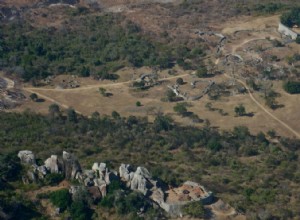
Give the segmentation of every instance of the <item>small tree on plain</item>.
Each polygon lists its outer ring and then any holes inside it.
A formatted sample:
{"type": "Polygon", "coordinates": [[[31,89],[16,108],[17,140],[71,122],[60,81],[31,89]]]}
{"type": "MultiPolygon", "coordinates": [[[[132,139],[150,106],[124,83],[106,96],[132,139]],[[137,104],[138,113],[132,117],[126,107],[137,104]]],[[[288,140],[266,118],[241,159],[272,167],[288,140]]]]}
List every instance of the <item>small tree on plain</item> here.
{"type": "Polygon", "coordinates": [[[36,93],[32,93],[30,96],[31,100],[36,101],[37,101],[38,97],[36,93]]]}
{"type": "Polygon", "coordinates": [[[178,78],[176,81],[177,84],[179,85],[183,85],[184,84],[184,80],[182,78],[178,78]]]}
{"type": "Polygon", "coordinates": [[[185,104],[183,103],[178,103],[173,107],[175,108],[173,108],[175,112],[183,116],[184,115],[187,113],[187,109],[185,104]]]}
{"type": "Polygon", "coordinates": [[[242,116],[246,114],[246,110],[243,104],[241,104],[237,106],[236,105],[235,109],[234,109],[237,116],[242,116]]]}
{"type": "Polygon", "coordinates": [[[141,102],[139,101],[137,101],[136,104],[137,108],[138,107],[142,106],[141,102]]]}

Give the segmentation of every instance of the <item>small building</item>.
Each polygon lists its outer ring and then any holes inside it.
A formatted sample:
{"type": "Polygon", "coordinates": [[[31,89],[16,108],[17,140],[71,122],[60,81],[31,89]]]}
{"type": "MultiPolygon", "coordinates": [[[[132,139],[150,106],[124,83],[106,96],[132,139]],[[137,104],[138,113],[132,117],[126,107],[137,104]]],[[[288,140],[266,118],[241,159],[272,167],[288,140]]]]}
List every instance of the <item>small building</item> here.
{"type": "Polygon", "coordinates": [[[278,30],[280,34],[281,32],[281,34],[291,38],[292,40],[296,40],[298,36],[299,38],[300,36],[300,30],[299,32],[298,28],[290,28],[281,23],[279,23],[279,25],[278,30]]]}

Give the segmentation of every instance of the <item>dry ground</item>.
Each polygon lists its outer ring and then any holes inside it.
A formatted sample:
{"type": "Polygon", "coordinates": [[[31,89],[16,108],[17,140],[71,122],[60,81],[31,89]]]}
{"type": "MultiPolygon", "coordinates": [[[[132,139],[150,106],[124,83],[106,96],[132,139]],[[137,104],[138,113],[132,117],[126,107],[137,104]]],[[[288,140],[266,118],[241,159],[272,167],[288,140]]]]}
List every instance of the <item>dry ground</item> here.
{"type": "MultiPolygon", "coordinates": [[[[159,73],[162,84],[154,87],[145,92],[135,91],[130,87],[132,79],[136,79],[139,74],[152,71],[146,68],[138,69],[126,68],[118,71],[121,78],[115,82],[105,81],[94,81],[90,79],[78,79],[81,84],[81,88],[60,90],[53,87],[37,88],[28,88],[31,86],[25,86],[25,89],[28,93],[35,92],[47,101],[43,103],[36,103],[28,101],[16,111],[23,110],[29,108],[37,112],[46,113],[50,102],[56,102],[65,108],[74,107],[80,114],[89,115],[97,110],[101,115],[105,114],[110,115],[112,111],[117,111],[123,116],[135,115],[140,116],[149,116],[150,121],[154,117],[153,113],[160,111],[171,115],[179,123],[191,125],[202,126],[201,124],[195,124],[187,117],[182,118],[174,113],[173,108],[176,103],[161,102],[161,100],[167,90],[167,86],[175,83],[176,78],[181,77],[187,82],[191,82],[194,78],[188,74],[192,73],[179,70],[176,77],[169,76],[166,71],[159,73]],[[99,87],[105,87],[107,91],[113,94],[111,97],[103,97],[98,91],[99,87]],[[142,103],[141,107],[136,106],[137,101],[142,103]]],[[[241,125],[249,127],[250,131],[254,133],[261,131],[266,132],[272,129],[276,130],[279,135],[294,137],[295,133],[300,133],[300,127],[298,110],[300,97],[296,95],[289,95],[281,89],[281,82],[277,82],[275,88],[282,96],[277,100],[286,107],[275,110],[267,109],[269,114],[260,106],[255,103],[248,94],[229,97],[224,97],[217,101],[209,100],[207,96],[198,101],[193,101],[189,110],[195,113],[202,119],[208,119],[212,125],[221,129],[231,129],[236,126],[241,125]],[[234,107],[241,103],[245,105],[246,111],[254,113],[254,117],[235,117],[234,107]],[[228,116],[223,116],[216,111],[214,112],[208,111],[204,104],[211,102],[214,107],[221,109],[228,113],[228,116]],[[279,121],[286,123],[294,132],[282,125],[279,121]],[[270,117],[271,113],[274,117],[270,117]]],[[[224,50],[224,54],[232,52],[241,53],[244,48],[251,47],[255,41],[264,43],[263,39],[267,37],[280,39],[280,35],[276,32],[279,16],[273,16],[269,17],[260,17],[256,18],[244,17],[230,20],[218,27],[225,35],[230,37],[224,50]]],[[[285,53],[294,53],[300,46],[292,44],[285,48],[285,53]]],[[[264,107],[264,101],[259,94],[253,94],[253,97],[264,107]]],[[[218,76],[213,79],[218,82],[226,80],[225,76],[218,76]]],[[[55,82],[62,80],[63,76],[60,76],[55,82]]],[[[272,49],[273,52],[280,49],[272,49]]]]}

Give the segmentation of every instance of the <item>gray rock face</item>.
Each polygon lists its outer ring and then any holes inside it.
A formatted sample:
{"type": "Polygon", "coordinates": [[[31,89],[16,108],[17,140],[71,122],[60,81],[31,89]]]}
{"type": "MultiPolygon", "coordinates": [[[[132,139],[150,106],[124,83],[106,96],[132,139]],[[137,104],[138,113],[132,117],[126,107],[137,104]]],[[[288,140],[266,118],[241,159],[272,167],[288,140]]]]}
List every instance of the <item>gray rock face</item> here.
{"type": "Polygon", "coordinates": [[[130,176],[131,170],[132,170],[130,165],[128,164],[121,164],[120,168],[119,169],[120,178],[127,182],[128,181],[130,181],[132,176],[131,174],[130,176]]]}
{"type": "Polygon", "coordinates": [[[116,182],[118,180],[118,176],[113,172],[106,172],[105,175],[105,181],[108,185],[109,184],[113,181],[115,180],[116,182]]]}
{"type": "Polygon", "coordinates": [[[102,197],[105,197],[107,194],[107,185],[105,184],[100,186],[100,190],[102,197]]]}
{"type": "Polygon", "coordinates": [[[57,155],[51,155],[51,157],[46,160],[45,161],[44,163],[46,168],[52,173],[59,173],[60,171],[58,160],[58,159],[57,155]]]}
{"type": "Polygon", "coordinates": [[[130,188],[133,190],[137,190],[144,194],[145,195],[147,195],[150,188],[152,188],[152,185],[150,181],[151,177],[150,173],[149,172],[146,168],[140,167],[139,166],[133,176],[132,180],[131,181],[130,188]]]}
{"type": "Polygon", "coordinates": [[[137,172],[133,172],[132,173],[130,165],[121,164],[120,169],[119,167],[120,178],[127,183],[127,187],[129,187],[133,190],[137,190],[144,194],[144,195],[148,194],[150,188],[152,188],[153,184],[151,183],[152,179],[151,175],[147,169],[143,167],[138,167],[136,171],[137,172]]]}
{"type": "Polygon", "coordinates": [[[65,151],[63,151],[63,159],[64,169],[65,177],[68,179],[75,179],[81,171],[81,168],[79,163],[77,159],[71,154],[65,151]]]}
{"type": "Polygon", "coordinates": [[[27,164],[36,164],[35,156],[32,151],[25,150],[23,151],[19,151],[18,156],[20,159],[22,163],[27,164]]]}

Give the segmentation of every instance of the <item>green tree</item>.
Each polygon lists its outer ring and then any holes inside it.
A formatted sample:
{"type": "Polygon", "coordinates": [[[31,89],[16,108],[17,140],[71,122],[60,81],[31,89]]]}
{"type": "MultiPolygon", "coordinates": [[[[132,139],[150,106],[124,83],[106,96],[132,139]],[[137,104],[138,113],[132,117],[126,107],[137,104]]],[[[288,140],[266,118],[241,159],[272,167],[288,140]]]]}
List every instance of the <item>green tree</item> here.
{"type": "Polygon", "coordinates": [[[177,103],[173,108],[174,111],[179,114],[183,116],[187,113],[187,111],[186,104],[184,103],[177,103]]]}
{"type": "Polygon", "coordinates": [[[102,96],[107,97],[106,89],[101,87],[99,88],[99,92],[102,96]]]}
{"type": "Polygon", "coordinates": [[[194,218],[204,218],[205,214],[205,209],[202,203],[203,202],[198,201],[197,202],[193,202],[188,204],[183,207],[183,211],[185,214],[190,216],[194,218]]]}
{"type": "Polygon", "coordinates": [[[176,96],[176,95],[172,90],[168,89],[166,93],[166,97],[167,101],[171,102],[175,100],[176,96]]]}
{"type": "Polygon", "coordinates": [[[48,109],[48,111],[51,117],[53,118],[58,116],[62,113],[60,111],[60,107],[56,104],[51,104],[48,109]]]}
{"type": "Polygon", "coordinates": [[[283,87],[285,91],[291,94],[299,94],[300,92],[300,82],[296,81],[286,81],[288,82],[284,82],[283,87]]]}
{"type": "Polygon", "coordinates": [[[171,117],[169,116],[161,115],[157,115],[155,119],[153,124],[154,130],[158,132],[163,130],[166,131],[171,130],[173,126],[172,123],[173,121],[171,117]]]}
{"type": "Polygon", "coordinates": [[[206,67],[207,66],[201,66],[197,69],[196,76],[200,78],[204,78],[208,76],[208,71],[206,67]]]}
{"type": "Polygon", "coordinates": [[[139,101],[137,101],[136,104],[137,108],[138,107],[142,106],[141,102],[139,101]]]}
{"type": "Polygon", "coordinates": [[[47,174],[44,180],[44,183],[47,185],[52,185],[50,186],[58,185],[64,178],[65,177],[61,174],[57,173],[49,173],[51,174],[47,174]]]}
{"type": "Polygon", "coordinates": [[[36,93],[34,93],[30,94],[30,96],[31,100],[36,101],[37,101],[38,97],[36,93]]]}
{"type": "Polygon", "coordinates": [[[77,120],[77,115],[76,111],[72,108],[69,108],[67,111],[67,118],[69,122],[77,123],[78,119],[77,120]]]}
{"type": "Polygon", "coordinates": [[[120,114],[118,112],[114,111],[113,111],[111,115],[112,115],[113,119],[119,119],[120,118],[120,114]]]}
{"type": "Polygon", "coordinates": [[[234,110],[237,116],[242,116],[246,114],[246,112],[245,108],[243,104],[238,104],[240,105],[236,106],[234,110]]]}
{"type": "Polygon", "coordinates": [[[83,201],[74,201],[71,206],[70,208],[70,212],[72,219],[77,220],[87,220],[91,219],[92,214],[91,210],[87,204],[83,201]]]}
{"type": "Polygon", "coordinates": [[[50,193],[50,196],[49,196],[51,203],[57,207],[61,208],[62,211],[66,210],[70,205],[72,201],[71,199],[71,195],[69,193],[68,189],[64,189],[56,191],[50,193]]]}
{"type": "Polygon", "coordinates": [[[178,78],[176,81],[177,84],[179,85],[183,85],[184,84],[184,80],[182,78],[178,78]]]}

